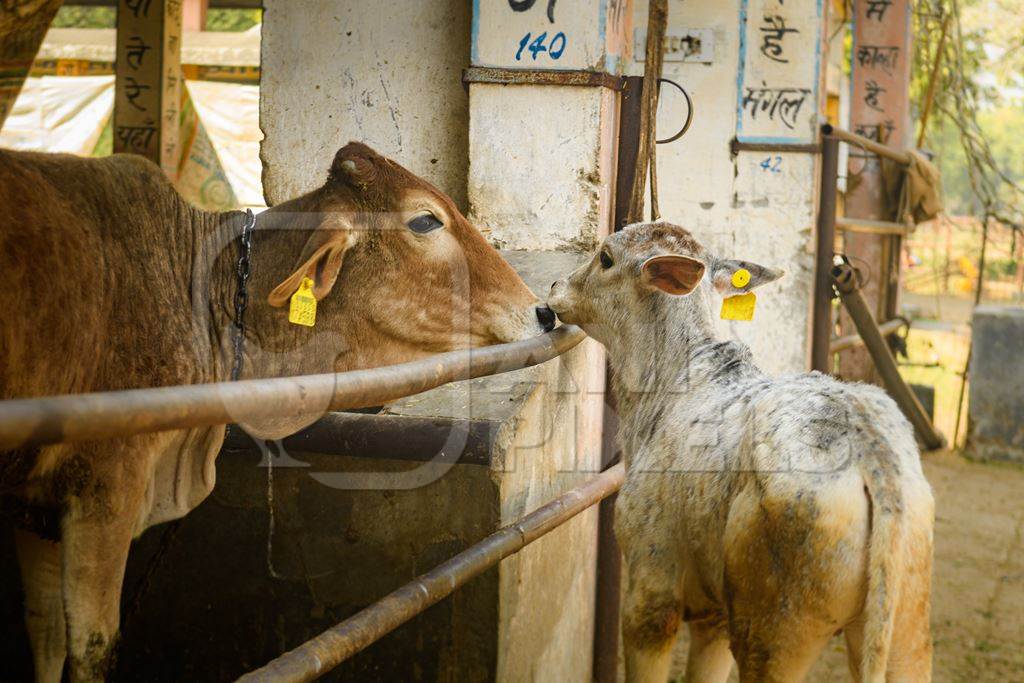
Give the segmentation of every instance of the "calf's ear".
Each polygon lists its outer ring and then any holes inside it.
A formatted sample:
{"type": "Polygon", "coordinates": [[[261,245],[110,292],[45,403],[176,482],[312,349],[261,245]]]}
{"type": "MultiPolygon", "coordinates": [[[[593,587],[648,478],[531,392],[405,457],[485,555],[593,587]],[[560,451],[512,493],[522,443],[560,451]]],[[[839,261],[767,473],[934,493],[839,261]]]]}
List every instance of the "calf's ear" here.
{"type": "Polygon", "coordinates": [[[646,286],[674,295],[685,295],[691,293],[701,281],[706,267],[701,261],[688,257],[677,255],[663,255],[649,258],[641,265],[641,277],[646,286]]]}
{"type": "Polygon", "coordinates": [[[309,277],[313,282],[312,293],[317,300],[321,300],[329,294],[340,272],[346,252],[356,241],[354,231],[348,221],[337,217],[331,217],[324,221],[313,233],[304,247],[295,271],[272,290],[268,297],[268,303],[275,307],[283,306],[300,286],[304,278],[309,277]]]}
{"type": "Polygon", "coordinates": [[[748,261],[728,259],[718,259],[712,264],[711,279],[716,290],[725,297],[735,296],[746,293],[755,288],[778,279],[784,275],[784,271],[767,267],[748,261]]]}

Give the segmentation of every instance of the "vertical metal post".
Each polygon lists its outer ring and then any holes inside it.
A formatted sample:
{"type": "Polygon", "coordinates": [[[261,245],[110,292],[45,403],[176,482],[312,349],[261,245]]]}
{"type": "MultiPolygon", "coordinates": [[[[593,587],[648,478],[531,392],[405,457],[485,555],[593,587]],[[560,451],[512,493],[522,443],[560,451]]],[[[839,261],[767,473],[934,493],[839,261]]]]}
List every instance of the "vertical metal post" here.
{"type": "MultiPolygon", "coordinates": [[[[599,503],[598,535],[594,638],[593,647],[593,680],[597,683],[617,683],[621,571],[621,550],[614,533],[614,511],[617,494],[612,494],[599,503]]],[[[616,439],[618,428],[614,396],[610,393],[606,393],[603,427],[601,462],[602,472],[620,462],[621,456],[616,439]]],[[[606,378],[606,387],[611,387],[612,377],[609,369],[606,378]]]]}
{"type": "Polygon", "coordinates": [[[633,186],[636,173],[636,165],[640,141],[640,114],[643,86],[643,78],[639,76],[627,76],[620,97],[620,117],[617,162],[614,230],[619,230],[629,222],[628,217],[633,186]]]}
{"type": "Polygon", "coordinates": [[[832,261],[834,252],[839,148],[839,140],[831,135],[831,126],[824,126],[822,139],[821,176],[817,222],[815,279],[813,308],[811,369],[826,373],[831,371],[831,360],[830,346],[832,334],[832,261]]]}
{"type": "MultiPolygon", "coordinates": [[[[614,493],[599,504],[597,567],[593,653],[593,680],[597,683],[616,683],[618,676],[619,625],[621,570],[621,551],[614,533],[614,509],[616,498],[614,493]]],[[[636,163],[639,152],[641,130],[640,125],[643,85],[643,77],[628,76],[621,94],[618,139],[614,231],[621,230],[629,221],[630,204],[637,169],[636,163]]],[[[620,453],[616,442],[617,424],[616,403],[610,389],[612,382],[611,371],[607,371],[601,462],[602,471],[620,461],[620,453]]]]}

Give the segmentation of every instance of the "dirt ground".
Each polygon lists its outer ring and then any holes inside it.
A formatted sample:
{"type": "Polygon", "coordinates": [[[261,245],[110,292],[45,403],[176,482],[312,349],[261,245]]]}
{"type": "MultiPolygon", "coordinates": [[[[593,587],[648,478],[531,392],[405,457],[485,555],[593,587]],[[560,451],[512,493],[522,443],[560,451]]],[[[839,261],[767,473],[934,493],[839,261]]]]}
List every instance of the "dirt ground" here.
{"type": "MultiPolygon", "coordinates": [[[[975,463],[949,451],[923,455],[926,474],[934,489],[936,502],[935,557],[932,606],[932,633],[934,641],[934,680],[938,683],[1024,681],[1024,516],[1024,469],[1013,466],[975,463]]],[[[849,680],[844,640],[840,637],[833,639],[807,679],[814,682],[849,680]]],[[[685,628],[675,655],[672,680],[682,683],[687,647],[685,628]]],[[[737,680],[734,666],[732,680],[737,680]]]]}

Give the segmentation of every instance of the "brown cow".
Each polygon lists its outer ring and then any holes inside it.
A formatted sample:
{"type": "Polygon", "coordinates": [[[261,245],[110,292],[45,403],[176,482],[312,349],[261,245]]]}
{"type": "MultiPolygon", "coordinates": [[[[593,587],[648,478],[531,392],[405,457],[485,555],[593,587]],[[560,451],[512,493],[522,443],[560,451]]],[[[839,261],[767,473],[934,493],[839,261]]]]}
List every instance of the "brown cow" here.
{"type": "MultiPolygon", "coordinates": [[[[186,204],[154,164],[137,157],[120,155],[96,160],[0,150],[0,305],[5,321],[0,332],[0,399],[220,381],[230,378],[238,235],[246,218],[241,212],[207,213],[186,204]]],[[[253,231],[244,377],[275,376],[386,365],[452,349],[523,339],[553,327],[553,316],[442,192],[362,144],[350,143],[337,153],[324,186],[261,214],[253,231]],[[318,303],[315,327],[288,323],[288,300],[308,276],[318,303]]],[[[118,630],[122,577],[131,540],[152,525],[181,517],[205,499],[215,483],[214,460],[224,439],[224,426],[135,436],[102,442],[64,444],[0,454],[1,509],[14,515],[37,681],[59,681],[67,653],[72,681],[104,678],[118,630]]],[[[267,427],[279,434],[300,425],[267,427]]]]}

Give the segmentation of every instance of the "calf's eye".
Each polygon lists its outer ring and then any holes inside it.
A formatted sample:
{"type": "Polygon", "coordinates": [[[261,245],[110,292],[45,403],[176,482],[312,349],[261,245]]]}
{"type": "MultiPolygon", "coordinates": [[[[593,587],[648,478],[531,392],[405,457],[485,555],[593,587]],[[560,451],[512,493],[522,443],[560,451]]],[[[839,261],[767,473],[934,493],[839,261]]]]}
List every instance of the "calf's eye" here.
{"type": "Polygon", "coordinates": [[[437,229],[443,227],[443,223],[432,214],[428,213],[411,218],[407,223],[408,228],[412,231],[418,234],[425,234],[437,229]]]}
{"type": "Polygon", "coordinates": [[[601,251],[599,258],[602,268],[607,269],[611,268],[614,264],[611,255],[605,251],[601,251]]]}

